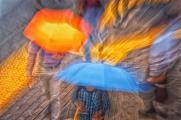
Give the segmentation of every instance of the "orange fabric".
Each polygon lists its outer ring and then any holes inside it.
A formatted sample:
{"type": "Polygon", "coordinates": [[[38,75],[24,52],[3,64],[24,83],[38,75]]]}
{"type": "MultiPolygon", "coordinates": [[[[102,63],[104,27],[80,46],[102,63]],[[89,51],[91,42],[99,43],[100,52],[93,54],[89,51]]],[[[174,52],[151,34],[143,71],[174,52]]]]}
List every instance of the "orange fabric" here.
{"type": "Polygon", "coordinates": [[[72,51],[75,52],[79,52],[81,48],[88,36],[91,31],[91,26],[84,20],[79,16],[74,14],[72,11],[68,10],[59,10],[43,9],[38,12],[37,12],[28,25],[25,29],[24,31],[24,35],[29,39],[37,44],[41,47],[48,52],[52,52],[55,53],[72,51]]]}

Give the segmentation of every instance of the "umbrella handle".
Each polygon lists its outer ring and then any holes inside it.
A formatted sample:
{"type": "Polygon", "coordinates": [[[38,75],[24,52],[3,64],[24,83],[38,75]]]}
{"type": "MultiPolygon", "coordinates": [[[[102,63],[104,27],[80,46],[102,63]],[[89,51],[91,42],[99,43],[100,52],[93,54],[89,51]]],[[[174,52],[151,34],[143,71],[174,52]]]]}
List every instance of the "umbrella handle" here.
{"type": "Polygon", "coordinates": [[[73,120],[79,120],[80,118],[79,113],[80,115],[80,110],[77,108],[75,113],[74,116],[73,120]]]}

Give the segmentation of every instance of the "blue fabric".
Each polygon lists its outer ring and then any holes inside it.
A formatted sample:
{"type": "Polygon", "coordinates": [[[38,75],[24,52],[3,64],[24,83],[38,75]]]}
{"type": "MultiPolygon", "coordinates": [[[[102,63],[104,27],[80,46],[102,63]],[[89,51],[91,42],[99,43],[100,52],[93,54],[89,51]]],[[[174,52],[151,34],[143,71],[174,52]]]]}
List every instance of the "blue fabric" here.
{"type": "Polygon", "coordinates": [[[91,62],[90,48],[93,44],[93,42],[92,35],[90,35],[84,47],[84,55],[87,62],[91,62]]]}
{"type": "Polygon", "coordinates": [[[90,23],[93,27],[93,31],[90,35],[84,48],[84,51],[85,57],[87,61],[91,61],[90,53],[89,51],[90,47],[93,43],[93,41],[92,36],[95,31],[97,24],[98,21],[100,17],[101,16],[104,9],[103,6],[99,6],[101,7],[87,7],[85,12],[84,15],[84,19],[90,23]]]}
{"type": "Polygon", "coordinates": [[[136,93],[140,92],[144,92],[152,89],[154,87],[153,86],[147,83],[142,83],[138,81],[135,77],[125,70],[120,68],[115,67],[107,64],[97,63],[77,63],[79,64],[75,64],[65,69],[61,72],[61,71],[56,75],[55,79],[59,80],[63,80],[69,83],[78,85],[83,86],[92,86],[98,89],[107,90],[120,91],[136,93]]]}
{"type": "Polygon", "coordinates": [[[101,6],[99,7],[87,7],[85,12],[83,18],[87,21],[94,27],[96,27],[98,21],[103,11],[103,7],[101,6]]]}
{"type": "Polygon", "coordinates": [[[176,30],[180,29],[181,25],[179,22],[180,21],[173,21],[169,26],[167,30],[160,36],[156,39],[150,49],[150,57],[153,59],[160,59],[160,61],[165,59],[165,60],[168,59],[168,60],[175,56],[176,55],[176,51],[178,51],[180,42],[180,40],[176,40],[174,39],[175,33],[176,30]]]}
{"type": "Polygon", "coordinates": [[[102,111],[102,115],[104,116],[104,115],[109,108],[110,107],[109,98],[107,92],[95,89],[95,90],[90,92],[85,89],[85,87],[80,87],[76,88],[79,89],[73,92],[73,102],[78,101],[79,101],[83,104],[84,108],[84,112],[80,113],[80,120],[91,120],[92,116],[95,112],[99,112],[102,111]]]}
{"type": "Polygon", "coordinates": [[[179,29],[180,29],[181,25],[181,24],[174,21],[173,21],[165,33],[156,39],[151,47],[151,50],[153,51],[150,51],[154,53],[152,54],[160,54],[164,53],[163,54],[170,50],[175,46],[181,41],[175,40],[174,39],[175,31],[179,29]]]}
{"type": "Polygon", "coordinates": [[[177,22],[173,22],[169,25],[167,30],[160,36],[156,39],[150,48],[149,62],[149,66],[150,72],[149,71],[150,76],[158,76],[163,73],[167,71],[171,68],[172,68],[172,64],[181,56],[181,42],[180,40],[181,38],[175,38],[174,39],[176,30],[180,29],[181,25],[178,20],[177,22]]]}

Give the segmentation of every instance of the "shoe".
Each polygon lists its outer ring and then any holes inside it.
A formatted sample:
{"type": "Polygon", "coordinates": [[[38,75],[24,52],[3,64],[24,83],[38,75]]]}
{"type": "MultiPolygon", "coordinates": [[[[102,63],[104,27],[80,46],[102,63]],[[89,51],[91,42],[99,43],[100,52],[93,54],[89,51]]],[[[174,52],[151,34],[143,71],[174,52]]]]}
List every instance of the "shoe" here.
{"type": "Polygon", "coordinates": [[[167,119],[163,117],[158,114],[156,114],[155,117],[156,120],[165,120],[167,119]]]}
{"type": "Polygon", "coordinates": [[[165,108],[164,104],[162,104],[156,101],[153,101],[153,105],[157,114],[164,118],[167,118],[168,117],[167,112],[168,111],[166,107],[165,108]]]}
{"type": "Polygon", "coordinates": [[[45,114],[47,114],[51,113],[51,104],[49,104],[45,109],[45,114]]]}
{"type": "Polygon", "coordinates": [[[150,118],[154,117],[155,111],[155,110],[152,106],[150,109],[144,110],[139,110],[139,115],[146,117],[152,117],[150,118]]]}

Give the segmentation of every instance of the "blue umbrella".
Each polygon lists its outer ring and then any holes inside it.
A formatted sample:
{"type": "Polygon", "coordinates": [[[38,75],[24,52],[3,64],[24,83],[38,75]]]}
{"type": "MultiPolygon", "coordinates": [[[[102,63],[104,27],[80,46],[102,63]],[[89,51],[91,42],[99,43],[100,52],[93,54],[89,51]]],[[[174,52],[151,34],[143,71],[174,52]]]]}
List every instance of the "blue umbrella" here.
{"type": "Polygon", "coordinates": [[[140,92],[144,92],[152,89],[154,87],[147,83],[142,83],[140,82],[131,75],[130,73],[123,69],[106,64],[100,63],[79,63],[68,67],[62,71],[58,72],[58,73],[55,77],[55,79],[60,80],[62,80],[69,83],[82,86],[90,86],[94,87],[98,89],[107,90],[120,91],[136,93],[140,92]]]}

